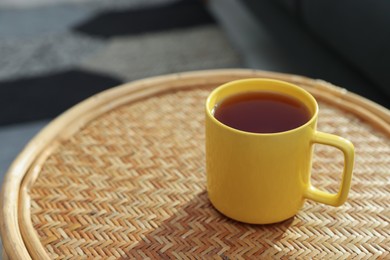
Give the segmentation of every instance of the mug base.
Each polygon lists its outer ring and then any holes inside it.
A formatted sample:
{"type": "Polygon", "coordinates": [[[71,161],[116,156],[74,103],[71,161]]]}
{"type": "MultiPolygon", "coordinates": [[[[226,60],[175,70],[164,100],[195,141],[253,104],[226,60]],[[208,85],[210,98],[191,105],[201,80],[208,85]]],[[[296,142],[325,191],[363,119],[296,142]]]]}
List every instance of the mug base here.
{"type": "Polygon", "coordinates": [[[286,221],[293,218],[296,214],[298,212],[291,213],[281,217],[270,218],[266,218],[257,216],[246,216],[235,214],[229,211],[230,210],[225,210],[217,206],[209,196],[209,199],[214,208],[221,214],[235,221],[247,224],[260,225],[276,224],[279,223],[286,221]]]}

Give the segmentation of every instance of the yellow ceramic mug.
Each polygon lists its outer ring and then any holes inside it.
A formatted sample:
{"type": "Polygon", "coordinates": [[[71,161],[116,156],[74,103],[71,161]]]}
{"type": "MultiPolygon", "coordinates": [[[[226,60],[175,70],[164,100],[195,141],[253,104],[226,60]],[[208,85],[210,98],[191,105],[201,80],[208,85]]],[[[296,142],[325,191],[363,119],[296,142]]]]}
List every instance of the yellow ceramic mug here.
{"type": "Polygon", "coordinates": [[[245,79],[227,83],[213,90],[206,101],[206,156],[207,188],[210,201],[223,214],[233,219],[248,223],[260,224],[275,223],[289,218],[295,215],[302,206],[306,198],[322,203],[334,206],[338,206],[344,203],[348,195],[352,174],[354,159],[354,148],[351,142],[338,136],[316,131],[316,127],[318,115],[318,106],[314,97],[302,88],[286,82],[269,79],[245,79]],[[213,115],[213,108],[228,96],[250,91],[272,91],[293,96],[305,104],[311,113],[311,119],[303,125],[288,131],[269,134],[261,134],[242,131],[230,127],[218,121],[213,115]],[[337,194],[333,194],[317,189],[311,185],[310,178],[313,144],[318,143],[333,146],[341,150],[344,155],[344,168],[340,188],[337,194]]]}

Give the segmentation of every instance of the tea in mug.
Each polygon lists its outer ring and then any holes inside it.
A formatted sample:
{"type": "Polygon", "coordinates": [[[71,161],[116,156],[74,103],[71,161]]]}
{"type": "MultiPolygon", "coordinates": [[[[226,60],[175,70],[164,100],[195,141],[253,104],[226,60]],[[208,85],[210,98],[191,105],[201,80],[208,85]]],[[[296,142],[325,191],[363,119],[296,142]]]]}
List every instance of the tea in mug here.
{"type": "Polygon", "coordinates": [[[222,123],[233,128],[247,132],[260,133],[274,133],[287,131],[298,127],[304,124],[310,120],[311,114],[309,110],[302,102],[291,96],[280,93],[268,91],[257,91],[255,92],[246,92],[228,97],[215,106],[214,111],[214,117],[222,123]]]}

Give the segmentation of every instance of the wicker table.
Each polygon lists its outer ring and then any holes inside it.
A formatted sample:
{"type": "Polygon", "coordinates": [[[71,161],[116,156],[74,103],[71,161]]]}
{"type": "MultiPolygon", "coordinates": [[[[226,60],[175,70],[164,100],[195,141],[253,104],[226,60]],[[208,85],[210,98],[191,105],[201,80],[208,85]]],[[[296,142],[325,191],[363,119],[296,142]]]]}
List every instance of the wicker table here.
{"type": "MultiPolygon", "coordinates": [[[[57,118],[31,141],[9,169],[2,190],[1,232],[6,254],[12,259],[85,258],[220,258],[225,259],[248,258],[390,258],[390,188],[390,111],[363,98],[325,82],[297,76],[249,70],[217,70],[177,74],[152,78],[134,82],[109,90],[88,99],[57,118]],[[320,102],[319,130],[339,135],[351,140],[356,145],[356,163],[350,196],[346,204],[338,208],[307,201],[299,214],[284,222],[271,225],[247,225],[230,220],[219,214],[209,203],[205,189],[204,150],[204,101],[211,89],[227,81],[251,77],[268,77],[289,81],[308,89],[320,102]]],[[[337,150],[324,146],[316,145],[312,179],[315,185],[332,192],[337,191],[343,159],[337,150]]]]}

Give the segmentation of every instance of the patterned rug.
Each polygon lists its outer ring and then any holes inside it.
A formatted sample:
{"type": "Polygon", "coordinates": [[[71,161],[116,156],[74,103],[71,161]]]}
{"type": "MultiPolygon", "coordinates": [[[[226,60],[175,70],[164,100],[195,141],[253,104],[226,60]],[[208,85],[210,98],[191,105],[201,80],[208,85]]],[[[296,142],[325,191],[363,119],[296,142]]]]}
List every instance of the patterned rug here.
{"type": "Polygon", "coordinates": [[[241,67],[240,59],[221,29],[202,1],[192,0],[118,0],[114,1],[104,0],[93,1],[85,0],[67,0],[57,1],[49,0],[19,1],[3,0],[0,4],[0,125],[5,125],[53,118],[73,105],[98,92],[125,82],[156,75],[185,71],[218,68],[241,67]]]}

